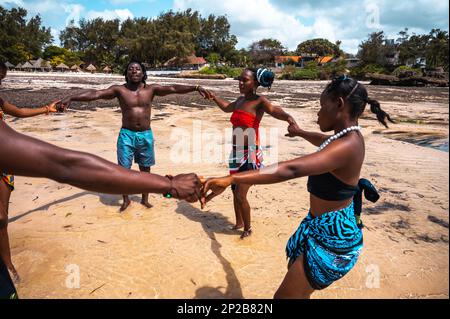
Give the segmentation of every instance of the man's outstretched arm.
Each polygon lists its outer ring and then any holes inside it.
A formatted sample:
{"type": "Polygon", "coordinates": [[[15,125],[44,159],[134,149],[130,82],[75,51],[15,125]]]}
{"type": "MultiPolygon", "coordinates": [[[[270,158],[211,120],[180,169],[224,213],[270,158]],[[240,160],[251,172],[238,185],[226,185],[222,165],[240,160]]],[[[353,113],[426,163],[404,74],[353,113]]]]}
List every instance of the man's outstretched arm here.
{"type": "Polygon", "coordinates": [[[154,85],[152,86],[155,97],[156,96],[164,96],[172,94],[184,94],[193,92],[197,92],[205,98],[209,98],[210,93],[202,87],[198,85],[197,86],[177,85],[162,86],[160,85],[154,85]]]}
{"type": "Polygon", "coordinates": [[[170,192],[176,197],[193,201],[200,196],[200,182],[196,174],[190,174],[175,176],[172,180],[155,174],[144,173],[128,170],[94,155],[61,148],[53,145],[19,133],[7,126],[4,122],[0,122],[0,133],[2,137],[0,145],[0,170],[8,172],[12,174],[33,177],[46,177],[62,183],[66,183],[86,190],[104,193],[117,194],[157,193],[164,194],[170,192]]]}
{"type": "Polygon", "coordinates": [[[67,109],[72,101],[92,101],[101,99],[105,99],[107,100],[116,98],[118,95],[119,86],[115,85],[106,89],[100,90],[88,90],[81,93],[77,94],[64,98],[61,102],[62,107],[64,110],[67,109]]]}

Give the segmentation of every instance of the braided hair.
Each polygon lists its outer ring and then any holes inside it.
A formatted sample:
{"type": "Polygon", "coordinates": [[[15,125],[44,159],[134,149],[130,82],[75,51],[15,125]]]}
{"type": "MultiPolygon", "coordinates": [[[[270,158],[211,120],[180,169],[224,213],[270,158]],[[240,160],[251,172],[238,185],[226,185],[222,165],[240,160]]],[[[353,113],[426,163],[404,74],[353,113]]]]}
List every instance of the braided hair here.
{"type": "Polygon", "coordinates": [[[371,112],[375,114],[379,122],[388,128],[386,120],[392,123],[395,123],[387,113],[381,109],[380,103],[376,100],[368,98],[368,93],[364,85],[360,83],[356,80],[345,75],[336,77],[327,85],[324,91],[325,94],[330,95],[334,98],[338,98],[341,97],[348,101],[351,107],[351,114],[352,118],[359,118],[365,110],[365,105],[369,103],[371,112]]]}

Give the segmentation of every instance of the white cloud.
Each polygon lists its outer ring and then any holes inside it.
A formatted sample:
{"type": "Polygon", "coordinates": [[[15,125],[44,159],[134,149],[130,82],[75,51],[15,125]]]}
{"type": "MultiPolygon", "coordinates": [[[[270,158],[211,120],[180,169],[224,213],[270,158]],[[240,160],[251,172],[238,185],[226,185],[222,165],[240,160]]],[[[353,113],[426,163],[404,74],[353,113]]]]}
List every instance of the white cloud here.
{"type": "Polygon", "coordinates": [[[110,3],[114,5],[133,4],[132,3],[140,2],[142,0],[110,0],[110,3]]]}
{"type": "Polygon", "coordinates": [[[80,19],[85,8],[81,5],[77,4],[69,4],[63,6],[66,13],[69,13],[65,21],[65,26],[69,25],[69,23],[73,20],[75,25],[78,25],[80,19]]]}
{"type": "Polygon", "coordinates": [[[246,47],[253,42],[265,38],[271,37],[280,40],[283,44],[291,49],[295,49],[298,43],[312,34],[313,28],[306,26],[293,16],[285,13],[279,10],[272,5],[269,0],[249,0],[245,1],[237,0],[230,0],[218,2],[213,2],[209,0],[174,0],[174,10],[184,10],[188,8],[192,8],[199,11],[204,16],[212,13],[216,15],[226,15],[231,25],[231,32],[238,37],[239,47],[246,47]]]}
{"type": "Polygon", "coordinates": [[[24,3],[22,0],[0,0],[0,5],[3,6],[19,6],[24,7],[25,4],[24,3]]]}
{"type": "MultiPolygon", "coordinates": [[[[387,36],[395,39],[399,31],[406,27],[412,32],[420,34],[427,33],[433,28],[440,28],[448,31],[448,1],[442,0],[349,0],[343,1],[327,0],[170,0],[158,0],[159,8],[181,10],[191,8],[198,11],[204,16],[211,14],[227,16],[231,26],[231,33],[238,37],[238,48],[246,47],[253,42],[265,38],[276,38],[293,51],[301,41],[319,37],[332,41],[341,40],[343,49],[347,52],[356,53],[359,45],[372,32],[384,30],[387,36]],[[373,8],[379,10],[379,26],[366,24],[373,8]]],[[[92,19],[98,17],[106,19],[121,19],[155,15],[145,12],[142,8],[155,6],[146,6],[145,3],[155,3],[157,0],[103,0],[100,9],[92,10],[92,3],[75,0],[0,0],[0,5],[6,8],[21,6],[26,9],[29,17],[38,14],[42,14],[44,25],[61,30],[72,18],[77,24],[80,18],[92,19]],[[139,7],[141,11],[131,11],[139,7]]]]}
{"type": "Polygon", "coordinates": [[[117,9],[115,10],[94,11],[92,10],[87,12],[85,16],[87,20],[98,18],[102,18],[105,20],[111,20],[118,19],[122,21],[127,19],[128,18],[133,18],[134,16],[132,12],[130,10],[126,9],[117,9]]]}
{"type": "Polygon", "coordinates": [[[448,1],[442,0],[404,0],[398,1],[376,0],[350,0],[337,2],[333,0],[230,0],[218,2],[207,0],[174,0],[173,8],[183,10],[190,8],[197,10],[204,15],[212,14],[219,15],[227,15],[231,26],[231,32],[237,36],[239,41],[238,46],[245,47],[252,42],[269,37],[275,38],[279,40],[290,49],[295,49],[298,43],[311,38],[326,38],[333,42],[341,39],[343,48],[346,52],[357,53],[358,45],[372,32],[384,30],[388,36],[395,38],[398,32],[406,27],[419,33],[428,33],[434,26],[448,30],[448,1]],[[379,24],[367,24],[370,13],[376,17],[379,12],[379,24]]]}
{"type": "Polygon", "coordinates": [[[123,5],[136,3],[141,2],[146,2],[150,3],[158,1],[156,0],[110,0],[109,2],[114,5],[123,5]]]}

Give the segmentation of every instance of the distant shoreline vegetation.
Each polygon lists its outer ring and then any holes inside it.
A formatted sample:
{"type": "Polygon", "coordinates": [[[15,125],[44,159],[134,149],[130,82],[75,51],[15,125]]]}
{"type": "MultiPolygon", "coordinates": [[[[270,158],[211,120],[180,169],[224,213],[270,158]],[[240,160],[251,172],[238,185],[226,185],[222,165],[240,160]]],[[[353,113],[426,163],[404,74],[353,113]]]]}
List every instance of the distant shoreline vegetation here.
{"type": "Polygon", "coordinates": [[[373,33],[360,43],[358,55],[346,54],[341,48],[341,41],[331,42],[326,39],[312,39],[299,43],[295,51],[289,51],[278,39],[263,39],[255,41],[246,49],[236,49],[237,37],[230,32],[230,24],[226,16],[211,15],[204,17],[198,12],[191,9],[177,12],[167,11],[152,19],[143,17],[125,20],[81,19],[77,24],[73,21],[59,34],[60,46],[53,45],[51,29],[43,25],[39,15],[27,19],[27,11],[21,7],[7,10],[0,6],[0,60],[7,63],[10,70],[25,65],[29,68],[30,61],[37,61],[51,70],[67,71],[110,72],[120,74],[128,61],[133,60],[141,61],[150,69],[170,70],[168,69],[191,70],[200,75],[221,74],[234,79],[244,67],[264,66],[274,69],[279,79],[298,80],[326,80],[337,74],[347,73],[358,79],[365,79],[367,74],[376,74],[400,77],[409,76],[429,76],[448,79],[449,35],[447,31],[433,29],[427,34],[409,34],[408,28],[400,31],[397,39],[388,39],[382,31],[373,33]]]}

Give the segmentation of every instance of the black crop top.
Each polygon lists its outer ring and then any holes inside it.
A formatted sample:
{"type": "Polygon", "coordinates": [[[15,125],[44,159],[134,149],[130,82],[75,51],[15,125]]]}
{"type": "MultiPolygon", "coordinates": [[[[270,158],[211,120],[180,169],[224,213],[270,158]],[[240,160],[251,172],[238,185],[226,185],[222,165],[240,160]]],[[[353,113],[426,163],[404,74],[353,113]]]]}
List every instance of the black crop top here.
{"type": "Polygon", "coordinates": [[[358,186],[349,185],[341,181],[332,174],[330,173],[326,173],[319,175],[309,176],[307,186],[308,191],[312,194],[321,199],[331,201],[337,201],[349,199],[353,197],[357,194],[360,189],[358,186]]]}
{"type": "Polygon", "coordinates": [[[310,193],[324,200],[335,201],[343,200],[353,198],[354,210],[359,229],[363,227],[360,217],[362,210],[362,194],[368,200],[374,203],[379,200],[380,196],[375,187],[365,178],[360,179],[357,186],[351,186],[341,181],[329,172],[321,175],[310,176],[308,179],[307,188],[310,193]]]}

